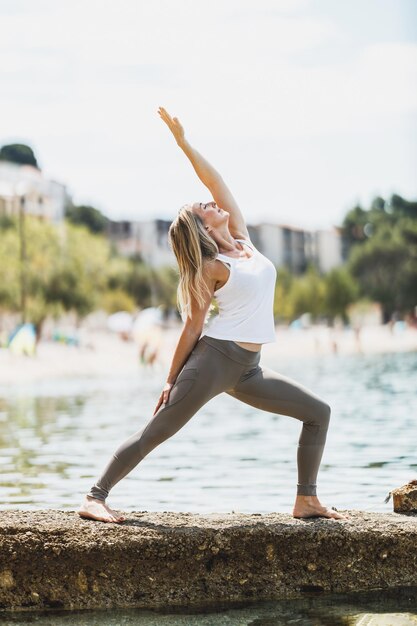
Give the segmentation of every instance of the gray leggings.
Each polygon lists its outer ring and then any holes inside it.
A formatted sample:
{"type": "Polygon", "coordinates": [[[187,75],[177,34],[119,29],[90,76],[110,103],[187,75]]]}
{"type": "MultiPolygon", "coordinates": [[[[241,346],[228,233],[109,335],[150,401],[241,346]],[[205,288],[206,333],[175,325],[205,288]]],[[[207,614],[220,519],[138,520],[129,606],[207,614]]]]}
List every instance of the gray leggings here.
{"type": "Polygon", "coordinates": [[[273,413],[287,415],[303,422],[297,450],[298,481],[297,495],[316,495],[316,481],[326,439],[331,410],[328,404],[306,388],[293,380],[259,364],[261,354],[241,347],[235,341],[218,339],[205,335],[200,338],[189,356],[170,391],[168,402],[161,405],[155,414],[144,427],[127,438],[116,450],[100,477],[87,494],[92,497],[105,500],[111,488],[131,471],[147,454],[182,428],[198,410],[212,398],[223,392],[259,409],[273,413]]]}

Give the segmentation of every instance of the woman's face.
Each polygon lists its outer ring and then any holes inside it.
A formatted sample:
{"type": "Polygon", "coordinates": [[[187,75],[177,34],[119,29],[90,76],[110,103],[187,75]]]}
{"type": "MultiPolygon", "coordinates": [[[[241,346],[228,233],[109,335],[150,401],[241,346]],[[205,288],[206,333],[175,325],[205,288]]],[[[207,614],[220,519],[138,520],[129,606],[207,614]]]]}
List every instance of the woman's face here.
{"type": "Polygon", "coordinates": [[[192,211],[201,217],[204,223],[205,227],[210,226],[213,228],[215,228],[227,221],[229,214],[225,211],[217,206],[215,202],[211,201],[212,202],[205,203],[197,202],[192,205],[192,211]]]}

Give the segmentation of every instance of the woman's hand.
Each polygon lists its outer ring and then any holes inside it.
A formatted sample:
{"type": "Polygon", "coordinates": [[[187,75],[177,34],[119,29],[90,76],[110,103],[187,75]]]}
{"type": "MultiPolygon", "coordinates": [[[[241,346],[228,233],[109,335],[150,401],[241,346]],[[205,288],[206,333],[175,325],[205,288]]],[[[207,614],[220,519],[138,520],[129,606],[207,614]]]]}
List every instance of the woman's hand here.
{"type": "Polygon", "coordinates": [[[166,404],[168,401],[169,395],[174,383],[169,383],[167,382],[164,387],[159,398],[155,409],[153,415],[156,413],[162,404],[166,404]]]}
{"type": "Polygon", "coordinates": [[[184,129],[176,116],[173,119],[163,107],[159,107],[158,112],[161,118],[167,125],[171,131],[178,145],[179,144],[184,141],[185,136],[184,135],[184,129]]]}

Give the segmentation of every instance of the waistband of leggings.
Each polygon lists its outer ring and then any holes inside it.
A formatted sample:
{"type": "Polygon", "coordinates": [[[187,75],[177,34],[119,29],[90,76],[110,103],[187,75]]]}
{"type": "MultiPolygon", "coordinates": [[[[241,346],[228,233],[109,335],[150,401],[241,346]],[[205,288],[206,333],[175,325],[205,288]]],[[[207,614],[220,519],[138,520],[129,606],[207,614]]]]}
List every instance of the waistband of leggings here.
{"type": "Polygon", "coordinates": [[[208,344],[224,353],[228,357],[242,364],[255,364],[259,363],[261,350],[257,351],[252,351],[242,347],[232,340],[215,338],[210,336],[205,335],[200,338],[200,341],[203,341],[208,344]]]}

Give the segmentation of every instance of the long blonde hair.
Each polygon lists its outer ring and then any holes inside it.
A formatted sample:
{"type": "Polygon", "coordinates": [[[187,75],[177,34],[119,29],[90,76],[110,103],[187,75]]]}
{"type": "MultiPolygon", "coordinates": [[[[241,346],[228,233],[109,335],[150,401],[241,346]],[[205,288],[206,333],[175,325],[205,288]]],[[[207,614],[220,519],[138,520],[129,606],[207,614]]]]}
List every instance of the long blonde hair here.
{"type": "Polygon", "coordinates": [[[179,282],[177,290],[177,305],[183,321],[188,317],[192,318],[191,303],[191,294],[194,296],[200,308],[204,306],[204,292],[210,292],[203,276],[203,265],[205,260],[214,260],[219,252],[217,244],[213,238],[209,236],[204,226],[203,220],[191,210],[191,204],[185,204],[180,209],[177,216],[171,224],[168,233],[170,246],[176,257],[179,269],[179,282]]]}

